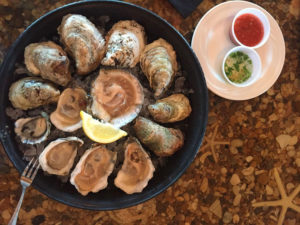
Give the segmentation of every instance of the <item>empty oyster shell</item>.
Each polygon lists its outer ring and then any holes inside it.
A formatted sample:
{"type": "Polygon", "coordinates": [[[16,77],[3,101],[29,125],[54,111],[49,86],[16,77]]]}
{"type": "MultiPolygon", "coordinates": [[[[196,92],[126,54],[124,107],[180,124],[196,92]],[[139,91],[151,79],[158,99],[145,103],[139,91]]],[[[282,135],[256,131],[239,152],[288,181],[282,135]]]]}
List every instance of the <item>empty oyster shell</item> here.
{"type": "Polygon", "coordinates": [[[140,57],[140,65],[143,72],[146,76],[150,84],[150,86],[155,92],[155,96],[160,96],[170,85],[174,77],[177,70],[176,54],[172,46],[165,40],[160,38],[150,44],[146,45],[140,57]]]}
{"type": "Polygon", "coordinates": [[[117,127],[123,126],[130,122],[137,116],[141,109],[144,99],[143,88],[137,79],[133,75],[128,72],[124,70],[116,69],[111,70],[101,70],[98,76],[92,85],[91,96],[92,94],[93,101],[91,109],[94,115],[103,120],[111,123],[117,127]]]}
{"type": "Polygon", "coordinates": [[[76,157],[78,148],[84,143],[82,140],[76,137],[69,137],[65,138],[60,138],[56,140],[49,143],[43,151],[39,157],[39,162],[43,170],[51,174],[59,175],[63,176],[69,174],[69,172],[73,165],[75,157],[76,157]]]}
{"type": "Polygon", "coordinates": [[[22,143],[29,144],[36,144],[46,140],[50,132],[51,124],[48,120],[46,116],[37,116],[33,117],[23,118],[18,119],[15,123],[15,132],[21,139],[22,143]]]}
{"type": "Polygon", "coordinates": [[[168,123],[173,122],[180,121],[186,118],[190,115],[192,109],[190,105],[189,100],[187,97],[182,94],[174,94],[170,96],[159,100],[155,102],[157,103],[148,106],[148,109],[151,115],[154,119],[156,121],[163,123],[168,123]]]}
{"type": "Polygon", "coordinates": [[[35,75],[41,75],[42,78],[50,80],[55,83],[64,86],[68,84],[71,79],[71,74],[69,68],[69,60],[66,54],[60,46],[51,41],[47,41],[49,42],[33,43],[26,47],[24,57],[25,63],[28,70],[35,75]]]}
{"type": "Polygon", "coordinates": [[[65,45],[67,51],[74,59],[76,63],[77,73],[83,75],[88,73],[96,69],[100,63],[103,57],[104,53],[105,40],[93,23],[88,20],[85,16],[74,14],[69,14],[64,16],[61,24],[58,28],[58,32],[61,38],[61,42],[65,45]]]}
{"type": "Polygon", "coordinates": [[[137,192],[141,192],[147,186],[148,182],[153,176],[155,169],[150,158],[141,145],[137,139],[133,138],[127,141],[126,145],[125,156],[124,162],[121,169],[118,173],[114,181],[115,185],[121,189],[128,194],[136,193],[137,192]]]}
{"type": "Polygon", "coordinates": [[[86,151],[80,160],[71,174],[71,178],[70,181],[83,196],[87,195],[90,191],[95,193],[101,190],[106,188],[108,184],[107,180],[108,176],[112,173],[115,163],[117,155],[116,153],[111,151],[100,145],[96,147],[90,149],[86,151]]]}
{"type": "Polygon", "coordinates": [[[83,89],[79,88],[68,88],[64,90],[60,96],[58,101],[57,108],[52,114],[51,112],[50,118],[51,122],[55,125],[55,127],[63,131],[68,132],[72,132],[78,129],[82,126],[80,115],[80,111],[86,109],[87,103],[87,97],[86,93],[83,89]]]}
{"type": "Polygon", "coordinates": [[[179,129],[167,128],[155,123],[150,120],[143,117],[138,117],[134,125],[134,129],[137,136],[139,140],[158,156],[169,156],[173,154],[183,146],[184,141],[184,137],[182,133],[179,129]]]}
{"type": "Polygon", "coordinates": [[[133,67],[138,63],[141,53],[145,46],[146,42],[146,38],[144,28],[134,20],[127,20],[123,21],[120,21],[113,26],[106,36],[106,54],[102,61],[102,65],[110,66],[133,67]]]}
{"type": "Polygon", "coordinates": [[[34,108],[54,102],[57,102],[60,94],[60,91],[51,84],[38,77],[26,77],[17,81],[12,84],[9,90],[9,99],[14,107],[25,110],[34,108]]]}

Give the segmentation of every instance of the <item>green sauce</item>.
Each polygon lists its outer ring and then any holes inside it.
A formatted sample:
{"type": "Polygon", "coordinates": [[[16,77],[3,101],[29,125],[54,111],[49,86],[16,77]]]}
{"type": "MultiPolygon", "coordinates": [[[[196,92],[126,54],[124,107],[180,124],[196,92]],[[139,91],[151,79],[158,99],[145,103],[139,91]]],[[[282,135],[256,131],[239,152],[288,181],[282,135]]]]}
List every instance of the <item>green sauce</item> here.
{"type": "Polygon", "coordinates": [[[225,73],[229,80],[235,83],[242,83],[249,79],[252,73],[253,65],[252,66],[252,61],[247,54],[246,54],[242,52],[238,51],[232,53],[226,58],[224,67],[225,73]]]}

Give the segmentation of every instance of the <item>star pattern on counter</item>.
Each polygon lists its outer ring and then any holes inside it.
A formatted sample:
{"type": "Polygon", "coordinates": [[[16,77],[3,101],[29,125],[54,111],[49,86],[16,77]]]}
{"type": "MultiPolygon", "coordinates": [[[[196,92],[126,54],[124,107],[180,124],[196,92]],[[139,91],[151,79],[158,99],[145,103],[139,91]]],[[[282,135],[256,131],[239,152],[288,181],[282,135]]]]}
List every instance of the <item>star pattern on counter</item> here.
{"type": "Polygon", "coordinates": [[[274,168],[274,175],[279,191],[281,196],[281,200],[270,201],[258,202],[252,203],[252,206],[256,208],[256,207],[275,206],[280,206],[282,207],[278,221],[278,225],[282,225],[287,211],[288,209],[289,208],[299,213],[300,213],[300,206],[297,205],[293,203],[294,198],[300,193],[300,184],[296,187],[290,195],[287,195],[283,185],[282,181],[276,168],[274,168]]]}
{"type": "Polygon", "coordinates": [[[217,132],[218,132],[219,125],[216,123],[214,126],[214,130],[211,137],[206,136],[205,135],[204,140],[206,143],[203,147],[199,148],[201,149],[201,151],[205,150],[205,149],[210,147],[211,151],[212,154],[215,162],[218,162],[218,158],[215,151],[215,146],[218,145],[229,145],[230,143],[231,142],[223,141],[216,141],[217,132]]]}

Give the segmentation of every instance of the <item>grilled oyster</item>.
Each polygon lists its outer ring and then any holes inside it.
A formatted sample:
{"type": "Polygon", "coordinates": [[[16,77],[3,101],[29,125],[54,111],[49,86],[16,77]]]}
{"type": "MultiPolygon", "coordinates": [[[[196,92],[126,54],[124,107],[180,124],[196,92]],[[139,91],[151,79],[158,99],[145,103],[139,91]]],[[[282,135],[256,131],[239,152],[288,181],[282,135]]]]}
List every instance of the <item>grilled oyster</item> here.
{"type": "Polygon", "coordinates": [[[123,21],[120,21],[113,26],[106,36],[106,54],[101,63],[103,65],[109,66],[134,67],[138,63],[141,53],[145,46],[146,42],[146,38],[144,28],[134,20],[127,20],[123,21]]]}
{"type": "Polygon", "coordinates": [[[41,75],[42,78],[50,80],[55,83],[64,86],[68,84],[71,79],[71,74],[69,68],[69,60],[66,54],[60,46],[51,41],[47,41],[49,42],[33,43],[26,47],[25,50],[24,58],[27,69],[34,75],[41,75]]]}
{"type": "Polygon", "coordinates": [[[83,144],[82,140],[76,137],[70,137],[66,138],[60,138],[56,140],[49,143],[43,151],[39,157],[39,162],[43,170],[51,174],[59,175],[63,176],[69,174],[69,172],[73,165],[75,157],[76,157],[78,148],[83,144]]]}
{"type": "Polygon", "coordinates": [[[15,123],[15,132],[21,139],[22,143],[29,144],[36,144],[46,140],[50,132],[51,124],[48,120],[48,119],[45,114],[45,116],[38,116],[18,119],[15,123]]]}
{"type": "Polygon", "coordinates": [[[183,146],[184,141],[184,137],[182,133],[179,129],[167,128],[155,123],[150,120],[143,117],[138,117],[134,125],[134,129],[137,136],[140,141],[144,144],[158,156],[169,156],[173,154],[183,146]]]}
{"type": "Polygon", "coordinates": [[[51,84],[38,77],[27,77],[14,82],[11,86],[9,90],[9,99],[14,107],[25,110],[34,108],[54,102],[57,102],[60,94],[60,91],[51,84]]]}
{"type": "Polygon", "coordinates": [[[156,121],[163,123],[168,123],[173,122],[180,121],[186,118],[190,115],[192,109],[191,108],[188,98],[182,94],[174,94],[170,96],[159,100],[155,102],[157,103],[148,106],[148,109],[151,115],[154,119],[156,121]]]}
{"type": "Polygon", "coordinates": [[[51,112],[50,118],[51,122],[55,125],[55,127],[63,131],[70,132],[72,132],[78,129],[82,126],[80,115],[80,111],[86,109],[87,103],[87,97],[86,93],[83,89],[79,88],[68,88],[64,90],[60,96],[58,101],[57,108],[52,114],[51,112]]]}
{"type": "Polygon", "coordinates": [[[106,188],[108,184],[107,181],[108,176],[112,173],[115,163],[117,155],[116,153],[111,151],[107,149],[103,146],[97,146],[86,151],[76,166],[71,175],[70,181],[83,196],[87,195],[90,191],[95,193],[101,190],[106,188]]]}
{"type": "Polygon", "coordinates": [[[140,65],[143,72],[146,76],[149,82],[150,86],[155,92],[155,96],[160,96],[170,85],[177,71],[177,67],[176,54],[172,46],[165,40],[160,38],[150,44],[146,45],[140,57],[140,65]]]}
{"type": "Polygon", "coordinates": [[[76,63],[77,73],[81,75],[84,75],[96,69],[99,65],[103,57],[104,53],[105,40],[93,23],[88,20],[85,16],[74,14],[69,14],[64,16],[61,24],[58,28],[58,33],[60,34],[61,42],[66,46],[66,51],[73,57],[76,63]]]}
{"type": "Polygon", "coordinates": [[[103,120],[111,123],[117,127],[120,127],[130,122],[137,116],[141,109],[144,99],[143,89],[141,85],[137,79],[127,71],[118,69],[114,69],[112,70],[100,70],[99,76],[96,79],[92,85],[91,96],[92,94],[93,101],[91,109],[94,115],[103,120]]]}
{"type": "Polygon", "coordinates": [[[124,162],[121,169],[118,173],[114,181],[115,185],[121,189],[128,194],[136,193],[137,192],[141,192],[147,186],[148,182],[153,176],[155,169],[150,158],[141,145],[137,139],[133,138],[127,141],[126,145],[125,156],[124,162]]]}

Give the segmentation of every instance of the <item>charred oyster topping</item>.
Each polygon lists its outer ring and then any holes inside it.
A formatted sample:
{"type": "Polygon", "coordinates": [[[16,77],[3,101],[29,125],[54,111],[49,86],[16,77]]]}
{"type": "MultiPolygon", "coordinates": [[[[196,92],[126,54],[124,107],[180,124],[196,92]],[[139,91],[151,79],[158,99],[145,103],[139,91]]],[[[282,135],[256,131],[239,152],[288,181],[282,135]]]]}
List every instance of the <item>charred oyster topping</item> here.
{"type": "Polygon", "coordinates": [[[137,139],[134,138],[126,143],[125,158],[124,162],[121,169],[118,174],[114,181],[115,185],[121,189],[128,194],[136,193],[137,192],[141,192],[147,186],[148,182],[153,176],[155,169],[150,158],[140,144],[137,139]]]}
{"type": "Polygon", "coordinates": [[[166,98],[158,100],[156,103],[148,106],[148,109],[151,115],[154,119],[156,121],[163,123],[168,123],[173,122],[180,121],[186,118],[190,115],[192,109],[191,108],[189,101],[189,99],[182,94],[174,94],[166,98]]]}
{"type": "Polygon", "coordinates": [[[82,140],[76,137],[70,137],[66,138],[61,138],[51,142],[48,144],[39,157],[39,162],[43,170],[49,173],[50,174],[62,175],[63,176],[69,174],[69,172],[73,165],[75,157],[76,157],[78,148],[83,144],[82,140]]]}
{"type": "Polygon", "coordinates": [[[184,142],[184,137],[182,133],[179,129],[167,128],[155,123],[150,120],[143,117],[138,117],[134,125],[134,129],[137,136],[139,140],[158,156],[169,156],[173,154],[183,146],[184,142]]]}
{"type": "Polygon", "coordinates": [[[94,24],[89,21],[85,16],[74,14],[69,14],[64,16],[61,24],[58,29],[62,42],[66,47],[67,52],[73,57],[76,63],[77,73],[83,75],[88,73],[96,69],[100,63],[102,58],[103,58],[105,41],[103,37],[94,24]]]}
{"type": "Polygon", "coordinates": [[[53,124],[59,129],[68,132],[72,132],[80,128],[81,126],[80,110],[85,110],[87,105],[87,97],[86,93],[83,89],[79,88],[66,88],[62,93],[58,100],[57,109],[50,115],[50,119],[53,124]]]}
{"type": "Polygon", "coordinates": [[[25,50],[24,58],[27,69],[34,75],[40,75],[42,78],[50,80],[55,83],[64,86],[68,84],[71,79],[71,74],[69,68],[69,60],[66,54],[60,46],[51,41],[47,41],[49,42],[33,43],[26,47],[25,50]]]}
{"type": "Polygon", "coordinates": [[[92,109],[93,114],[107,122],[109,122],[118,127],[120,127],[132,121],[137,115],[140,111],[144,100],[143,88],[137,79],[132,75],[128,72],[124,70],[115,69],[113,70],[100,70],[99,76],[97,77],[92,86],[91,94],[93,98],[92,109]]]}
{"type": "Polygon", "coordinates": [[[34,77],[27,77],[14,82],[11,86],[9,90],[9,99],[14,107],[25,110],[34,108],[54,102],[57,102],[60,94],[60,91],[51,84],[47,82],[40,78],[34,77]]]}
{"type": "Polygon", "coordinates": [[[108,33],[106,37],[106,54],[102,61],[102,64],[108,66],[114,66],[129,67],[131,68],[135,66],[139,60],[140,55],[146,43],[146,39],[144,29],[142,26],[133,20],[126,20],[124,21],[120,21],[114,25],[108,33]]]}
{"type": "Polygon", "coordinates": [[[143,72],[146,76],[150,84],[150,86],[154,91],[156,96],[160,96],[164,91],[168,89],[174,77],[177,70],[176,54],[172,46],[168,42],[163,39],[159,39],[147,45],[141,55],[140,60],[140,65],[143,72]]]}
{"type": "Polygon", "coordinates": [[[15,123],[15,132],[21,139],[22,143],[29,144],[36,144],[41,142],[47,139],[47,137],[49,134],[51,125],[46,117],[47,116],[35,116],[37,117],[22,118],[18,119],[15,123]]]}
{"type": "Polygon", "coordinates": [[[82,195],[86,195],[90,192],[94,192],[94,193],[106,188],[108,184],[107,181],[108,176],[112,173],[115,164],[116,158],[116,153],[109,150],[102,146],[97,146],[97,147],[87,150],[81,158],[71,175],[70,181],[82,195]]]}

